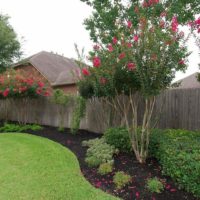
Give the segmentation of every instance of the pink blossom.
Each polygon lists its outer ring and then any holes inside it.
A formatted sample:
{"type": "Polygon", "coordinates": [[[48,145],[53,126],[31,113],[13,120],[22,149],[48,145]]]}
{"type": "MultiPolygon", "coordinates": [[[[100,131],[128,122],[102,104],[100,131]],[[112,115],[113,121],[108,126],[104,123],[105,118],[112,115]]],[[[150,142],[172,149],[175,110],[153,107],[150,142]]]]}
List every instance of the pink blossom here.
{"type": "Polygon", "coordinates": [[[113,44],[117,44],[118,42],[117,38],[115,36],[112,40],[113,44]]]}
{"type": "Polygon", "coordinates": [[[98,189],[101,185],[101,182],[100,181],[96,183],[95,185],[98,189]]]}
{"type": "Polygon", "coordinates": [[[94,67],[99,67],[101,65],[101,61],[99,57],[94,57],[93,59],[93,63],[94,67]]]}
{"type": "Polygon", "coordinates": [[[172,25],[171,23],[172,29],[173,32],[177,32],[178,30],[178,23],[177,18],[175,15],[172,19],[172,25]]]}
{"type": "Polygon", "coordinates": [[[42,92],[42,89],[41,88],[37,88],[36,92],[39,96],[42,92]]]}
{"type": "Polygon", "coordinates": [[[132,43],[128,42],[130,43],[126,43],[127,47],[130,48],[132,47],[132,43]]]}
{"type": "Polygon", "coordinates": [[[4,77],[0,77],[0,84],[3,84],[4,82],[4,77]]]}
{"type": "Polygon", "coordinates": [[[138,42],[139,38],[138,34],[137,36],[136,34],[133,38],[134,41],[137,42],[138,42]]]}
{"type": "Polygon", "coordinates": [[[136,13],[139,13],[139,7],[137,5],[134,9],[135,14],[136,13]]]}
{"type": "Polygon", "coordinates": [[[172,189],[174,188],[170,189],[170,192],[176,192],[176,189],[172,189]]]}
{"type": "Polygon", "coordinates": [[[100,49],[100,46],[96,44],[93,46],[93,49],[97,51],[98,50],[100,49]]]}
{"type": "Polygon", "coordinates": [[[180,39],[181,38],[184,37],[184,32],[182,30],[179,34],[180,39]]]}
{"type": "Polygon", "coordinates": [[[188,26],[192,27],[193,26],[193,22],[191,21],[189,21],[188,24],[188,26]]]}
{"type": "Polygon", "coordinates": [[[166,184],[166,189],[170,189],[171,187],[172,186],[168,184],[167,186],[166,184]]]}
{"type": "Polygon", "coordinates": [[[127,55],[123,52],[119,54],[119,59],[122,59],[127,55]]]}
{"type": "Polygon", "coordinates": [[[112,44],[109,44],[107,47],[109,52],[112,52],[114,50],[112,44]]]}
{"type": "Polygon", "coordinates": [[[165,12],[164,10],[160,15],[161,17],[165,17],[167,14],[166,10],[165,12]]]}
{"type": "Polygon", "coordinates": [[[107,79],[103,77],[100,78],[100,82],[103,86],[104,85],[107,83],[107,79]]]}
{"type": "Polygon", "coordinates": [[[155,30],[155,29],[156,28],[152,27],[148,30],[153,33],[155,30]]]}
{"type": "Polygon", "coordinates": [[[185,64],[184,61],[185,60],[180,60],[178,63],[178,64],[183,65],[185,64]]]}
{"type": "Polygon", "coordinates": [[[163,28],[164,28],[165,24],[164,20],[161,20],[159,24],[160,27],[163,28]]]}
{"type": "Polygon", "coordinates": [[[149,0],[147,3],[147,0],[144,0],[142,4],[143,7],[149,7],[159,3],[159,0],[149,0]]]}
{"type": "Polygon", "coordinates": [[[196,20],[195,21],[195,25],[196,25],[200,26],[200,17],[196,20]]]}
{"type": "Polygon", "coordinates": [[[25,85],[24,87],[20,87],[19,90],[20,92],[24,92],[28,89],[27,88],[25,85]]]}
{"type": "Polygon", "coordinates": [[[130,21],[127,22],[127,27],[130,28],[132,27],[132,22],[130,21]]]}
{"type": "Polygon", "coordinates": [[[130,62],[127,64],[127,67],[130,72],[131,71],[135,70],[136,66],[134,63],[130,62]]]}
{"type": "Polygon", "coordinates": [[[8,88],[7,88],[2,92],[4,93],[2,93],[4,97],[7,97],[9,93],[10,89],[8,88]]]}
{"type": "Polygon", "coordinates": [[[149,0],[148,5],[151,6],[155,4],[159,3],[159,0],[149,0]]]}
{"type": "Polygon", "coordinates": [[[148,7],[149,5],[147,1],[145,0],[144,0],[142,4],[143,7],[148,7]]]}
{"type": "Polygon", "coordinates": [[[157,59],[157,55],[156,54],[152,54],[151,56],[151,60],[156,61],[157,59]]]}
{"type": "Polygon", "coordinates": [[[135,194],[137,199],[138,197],[139,199],[140,194],[141,193],[137,192],[135,194]]]}
{"type": "Polygon", "coordinates": [[[82,71],[83,75],[88,76],[90,75],[90,73],[87,68],[83,68],[82,71]]]}
{"type": "Polygon", "coordinates": [[[50,96],[50,92],[48,91],[47,90],[44,94],[44,96],[47,96],[45,97],[50,96]]]}
{"type": "Polygon", "coordinates": [[[38,84],[38,86],[42,88],[42,86],[43,88],[45,84],[43,82],[39,81],[38,84]]]}

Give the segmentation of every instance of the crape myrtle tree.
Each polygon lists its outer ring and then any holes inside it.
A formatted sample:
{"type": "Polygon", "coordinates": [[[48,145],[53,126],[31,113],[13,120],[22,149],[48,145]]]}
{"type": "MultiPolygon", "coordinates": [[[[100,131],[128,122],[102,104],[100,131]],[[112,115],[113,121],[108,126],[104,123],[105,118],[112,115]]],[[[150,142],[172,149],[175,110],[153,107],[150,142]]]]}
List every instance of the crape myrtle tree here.
{"type": "Polygon", "coordinates": [[[185,1],[181,0],[174,1],[168,0],[164,1],[154,0],[135,1],[105,0],[101,1],[97,0],[81,0],[93,7],[93,12],[91,17],[85,20],[86,29],[90,31],[90,35],[95,44],[93,51],[90,52],[89,59],[93,62],[93,67],[86,67],[82,69],[83,78],[79,83],[80,94],[86,98],[98,97],[99,98],[107,98],[108,102],[123,115],[131,139],[132,147],[137,159],[141,163],[145,163],[148,153],[149,138],[151,126],[152,115],[155,103],[155,97],[162,91],[169,87],[175,75],[175,71],[184,71],[187,66],[187,58],[189,55],[185,43],[188,38],[183,31],[180,30],[180,25],[184,25],[194,19],[194,15],[199,11],[199,6],[198,1],[185,1]],[[138,115],[138,103],[144,100],[144,112],[142,116],[141,124],[139,124],[138,115]]]}
{"type": "Polygon", "coordinates": [[[37,73],[33,73],[27,72],[21,69],[9,69],[4,72],[5,73],[0,74],[0,98],[2,106],[3,110],[4,108],[5,118],[6,122],[8,118],[8,109],[11,103],[16,106],[12,107],[15,109],[15,114],[20,124],[24,124],[27,122],[28,118],[28,107],[30,108],[29,104],[37,103],[34,101],[30,101],[30,99],[35,99],[41,96],[50,96],[51,92],[51,87],[50,89],[49,85],[46,80],[42,77],[38,76],[37,73]]]}
{"type": "Polygon", "coordinates": [[[17,38],[17,36],[15,32],[10,24],[8,20],[9,18],[10,17],[0,14],[0,73],[4,71],[5,71],[6,67],[10,66],[16,58],[19,58],[21,54],[20,48],[20,44],[17,38]]]}

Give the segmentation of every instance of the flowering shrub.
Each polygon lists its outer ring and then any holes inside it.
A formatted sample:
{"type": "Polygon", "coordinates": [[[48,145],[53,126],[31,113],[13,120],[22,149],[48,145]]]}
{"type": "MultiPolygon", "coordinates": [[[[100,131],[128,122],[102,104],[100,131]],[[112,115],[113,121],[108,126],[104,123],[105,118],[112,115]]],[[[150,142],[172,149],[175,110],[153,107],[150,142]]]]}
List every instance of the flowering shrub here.
{"type": "Polygon", "coordinates": [[[0,75],[0,98],[4,98],[3,99],[11,97],[13,98],[30,97],[34,98],[40,96],[49,96],[50,94],[50,89],[45,81],[38,77],[34,74],[31,74],[22,70],[9,70],[4,73],[0,75]]]}
{"type": "MultiPolygon", "coordinates": [[[[190,54],[186,46],[187,36],[181,29],[181,25],[187,25],[189,20],[194,20],[194,14],[198,13],[195,6],[199,6],[196,1],[189,5],[185,2],[177,5],[173,3],[169,0],[165,1],[156,0],[128,1],[124,4],[120,1],[114,1],[82,0],[94,8],[93,16],[85,20],[86,29],[90,31],[90,36],[96,44],[94,49],[90,52],[89,59],[93,67],[89,67],[83,70],[83,78],[79,83],[80,94],[86,98],[101,97],[106,98],[107,102],[116,110],[120,110],[121,118],[125,119],[122,125],[126,125],[131,141],[131,145],[138,161],[142,163],[147,159],[152,115],[155,103],[155,97],[170,86],[176,71],[185,71],[187,67],[187,59],[190,54]],[[140,124],[138,114],[138,102],[144,102],[144,111],[140,124]],[[141,125],[141,131],[137,128],[141,125]],[[181,6],[181,9],[176,6],[181,6]],[[122,97],[127,100],[122,100],[122,97]]],[[[194,28],[198,27],[199,21],[197,20],[194,28]]]]}

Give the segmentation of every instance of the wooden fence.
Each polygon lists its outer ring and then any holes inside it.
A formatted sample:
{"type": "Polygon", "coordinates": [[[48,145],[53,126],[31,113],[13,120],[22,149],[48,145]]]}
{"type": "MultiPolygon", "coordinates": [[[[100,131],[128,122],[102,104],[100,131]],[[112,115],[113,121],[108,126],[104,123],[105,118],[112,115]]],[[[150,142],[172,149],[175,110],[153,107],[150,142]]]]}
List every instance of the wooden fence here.
{"type": "MultiPolygon", "coordinates": [[[[172,128],[181,129],[196,130],[200,130],[200,89],[172,89],[164,92],[156,98],[156,103],[153,117],[159,117],[159,121],[157,125],[158,128],[172,128]],[[159,112],[162,107],[162,113],[159,112]]],[[[36,123],[44,125],[59,126],[60,119],[58,106],[52,103],[44,98],[39,99],[26,101],[20,99],[7,101],[3,100],[0,101],[0,118],[4,120],[19,121],[23,121],[29,123],[36,123]]],[[[80,128],[83,129],[95,132],[103,132],[108,126],[107,122],[110,115],[115,114],[110,112],[109,108],[105,107],[101,102],[94,100],[92,104],[87,102],[86,116],[81,120],[80,128]]],[[[72,118],[73,108],[73,103],[63,108],[65,110],[64,117],[64,127],[70,127],[70,123],[72,118]]],[[[141,103],[139,110],[142,113],[143,108],[141,103]]],[[[116,123],[113,125],[118,126],[118,121],[116,118],[116,123]]]]}

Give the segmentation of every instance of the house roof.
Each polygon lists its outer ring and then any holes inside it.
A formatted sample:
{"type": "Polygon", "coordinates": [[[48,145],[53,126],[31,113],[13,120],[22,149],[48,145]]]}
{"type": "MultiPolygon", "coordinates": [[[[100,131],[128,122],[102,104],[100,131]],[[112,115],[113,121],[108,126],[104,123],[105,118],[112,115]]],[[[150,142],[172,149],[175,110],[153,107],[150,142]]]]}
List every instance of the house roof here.
{"type": "Polygon", "coordinates": [[[52,86],[66,85],[71,84],[75,84],[78,80],[78,74],[80,74],[80,70],[78,66],[74,60],[52,53],[46,52],[45,50],[34,55],[29,57],[14,65],[14,67],[17,67],[29,63],[34,67],[49,81],[52,86]]]}
{"type": "Polygon", "coordinates": [[[193,88],[200,88],[200,82],[198,82],[197,78],[198,72],[195,73],[190,75],[185,78],[182,79],[176,82],[175,84],[179,84],[179,86],[174,89],[178,89],[193,88]]]}

